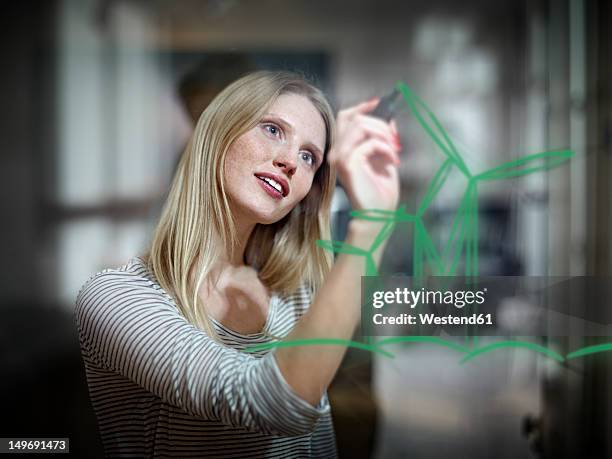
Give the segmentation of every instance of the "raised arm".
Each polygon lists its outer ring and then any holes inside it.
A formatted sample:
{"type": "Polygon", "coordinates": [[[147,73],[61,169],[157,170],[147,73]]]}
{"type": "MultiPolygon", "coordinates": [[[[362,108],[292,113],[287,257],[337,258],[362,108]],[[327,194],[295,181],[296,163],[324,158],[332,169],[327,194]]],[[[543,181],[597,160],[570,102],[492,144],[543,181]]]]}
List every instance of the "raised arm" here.
{"type": "Polygon", "coordinates": [[[195,416],[220,421],[225,424],[263,433],[287,436],[306,434],[313,430],[321,414],[330,409],[326,401],[315,408],[296,395],[283,378],[271,353],[260,359],[219,344],[187,322],[161,291],[153,288],[149,280],[136,273],[117,270],[108,270],[90,279],[82,288],[77,298],[75,314],[84,359],[100,368],[120,374],[172,405],[178,407],[195,416]]]}
{"type": "MultiPolygon", "coordinates": [[[[370,209],[393,210],[397,207],[399,196],[399,179],[397,171],[400,147],[395,126],[366,115],[377,105],[377,100],[372,100],[340,112],[338,116],[338,141],[327,158],[337,169],[339,178],[345,188],[354,209],[370,209]]],[[[309,310],[292,331],[287,340],[326,338],[350,339],[359,320],[360,306],[360,280],[365,268],[363,258],[340,253],[325,283],[317,293],[309,310]]],[[[287,382],[298,395],[314,405],[318,402],[331,381],[340,364],[346,348],[338,346],[299,346],[278,349],[275,354],[278,365],[287,382]]],[[[365,249],[369,249],[384,223],[361,220],[351,220],[345,243],[365,249]]],[[[384,246],[383,243],[374,254],[375,264],[379,264],[384,246]]]]}

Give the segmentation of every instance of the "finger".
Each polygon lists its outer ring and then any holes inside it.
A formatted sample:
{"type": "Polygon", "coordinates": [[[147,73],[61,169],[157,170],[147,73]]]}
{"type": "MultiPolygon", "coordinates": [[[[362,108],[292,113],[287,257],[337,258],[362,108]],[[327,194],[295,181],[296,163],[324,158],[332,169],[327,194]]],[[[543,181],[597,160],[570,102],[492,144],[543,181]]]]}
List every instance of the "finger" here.
{"type": "Polygon", "coordinates": [[[399,135],[397,127],[397,123],[395,119],[391,119],[391,120],[389,123],[390,126],[393,133],[398,137],[399,137],[399,135]]]}
{"type": "Polygon", "coordinates": [[[379,97],[375,97],[366,101],[353,106],[342,110],[343,113],[348,116],[352,116],[356,114],[363,114],[367,113],[371,111],[379,104],[380,98],[379,97]]]}
{"type": "Polygon", "coordinates": [[[393,118],[389,123],[394,136],[394,142],[398,147],[399,151],[400,149],[401,151],[402,147],[400,136],[398,130],[396,121],[393,118]]]}
{"type": "Polygon", "coordinates": [[[328,158],[330,162],[339,161],[343,160],[342,156],[345,156],[355,149],[355,148],[367,138],[368,134],[363,128],[352,128],[346,130],[341,138],[337,142],[329,153],[328,158]]]}
{"type": "Polygon", "coordinates": [[[353,151],[370,138],[376,139],[387,144],[393,150],[398,154],[401,149],[401,146],[391,131],[387,123],[367,116],[360,115],[356,121],[346,133],[342,139],[337,145],[337,148],[332,149],[328,157],[331,162],[342,161],[347,157],[351,155],[353,151]]]}
{"type": "Polygon", "coordinates": [[[376,133],[378,137],[382,137],[387,138],[392,142],[394,142],[396,136],[390,124],[385,121],[375,117],[364,114],[359,114],[356,118],[356,122],[363,126],[367,127],[367,132],[373,135],[376,133]]]}
{"type": "Polygon", "coordinates": [[[353,153],[353,158],[366,157],[377,154],[381,154],[397,167],[400,163],[399,152],[386,142],[380,140],[376,138],[370,138],[358,146],[353,153]]]}
{"type": "Polygon", "coordinates": [[[359,122],[368,137],[375,137],[388,142],[397,150],[401,150],[401,145],[399,136],[393,129],[391,124],[379,119],[365,115],[359,115],[359,122]]]}

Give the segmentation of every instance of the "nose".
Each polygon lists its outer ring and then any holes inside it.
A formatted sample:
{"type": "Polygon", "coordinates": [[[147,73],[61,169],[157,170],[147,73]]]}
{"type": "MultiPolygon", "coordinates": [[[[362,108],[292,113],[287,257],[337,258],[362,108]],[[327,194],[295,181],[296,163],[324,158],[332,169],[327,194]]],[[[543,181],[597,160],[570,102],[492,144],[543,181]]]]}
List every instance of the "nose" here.
{"type": "Polygon", "coordinates": [[[273,160],[274,166],[281,169],[290,177],[295,174],[297,168],[297,164],[295,159],[290,148],[286,148],[283,152],[279,152],[273,160]]]}

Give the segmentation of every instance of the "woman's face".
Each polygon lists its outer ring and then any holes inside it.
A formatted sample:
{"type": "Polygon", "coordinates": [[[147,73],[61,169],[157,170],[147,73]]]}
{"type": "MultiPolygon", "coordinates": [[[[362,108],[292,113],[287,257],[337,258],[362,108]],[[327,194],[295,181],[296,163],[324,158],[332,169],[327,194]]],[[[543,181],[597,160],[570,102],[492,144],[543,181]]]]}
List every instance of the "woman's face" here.
{"type": "Polygon", "coordinates": [[[256,126],[238,138],[230,147],[226,156],[224,173],[226,190],[233,213],[241,222],[271,224],[281,219],[291,211],[310,191],[314,176],[324,159],[323,154],[326,138],[326,130],[322,116],[306,96],[291,93],[279,96],[256,126]]]}

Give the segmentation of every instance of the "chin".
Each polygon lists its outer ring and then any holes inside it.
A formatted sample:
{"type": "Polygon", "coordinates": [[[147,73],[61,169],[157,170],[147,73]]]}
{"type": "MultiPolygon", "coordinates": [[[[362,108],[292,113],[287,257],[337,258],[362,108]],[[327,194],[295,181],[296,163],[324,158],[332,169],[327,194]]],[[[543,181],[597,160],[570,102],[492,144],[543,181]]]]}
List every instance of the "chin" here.
{"type": "Polygon", "coordinates": [[[247,207],[245,206],[240,214],[249,220],[258,224],[269,225],[276,223],[286,217],[290,213],[292,209],[277,209],[265,208],[268,206],[254,206],[252,205],[247,207]]]}
{"type": "Polygon", "coordinates": [[[259,215],[259,218],[255,220],[260,224],[265,225],[270,225],[278,222],[284,219],[290,212],[286,212],[280,215],[278,214],[270,215],[272,214],[259,215]]]}

